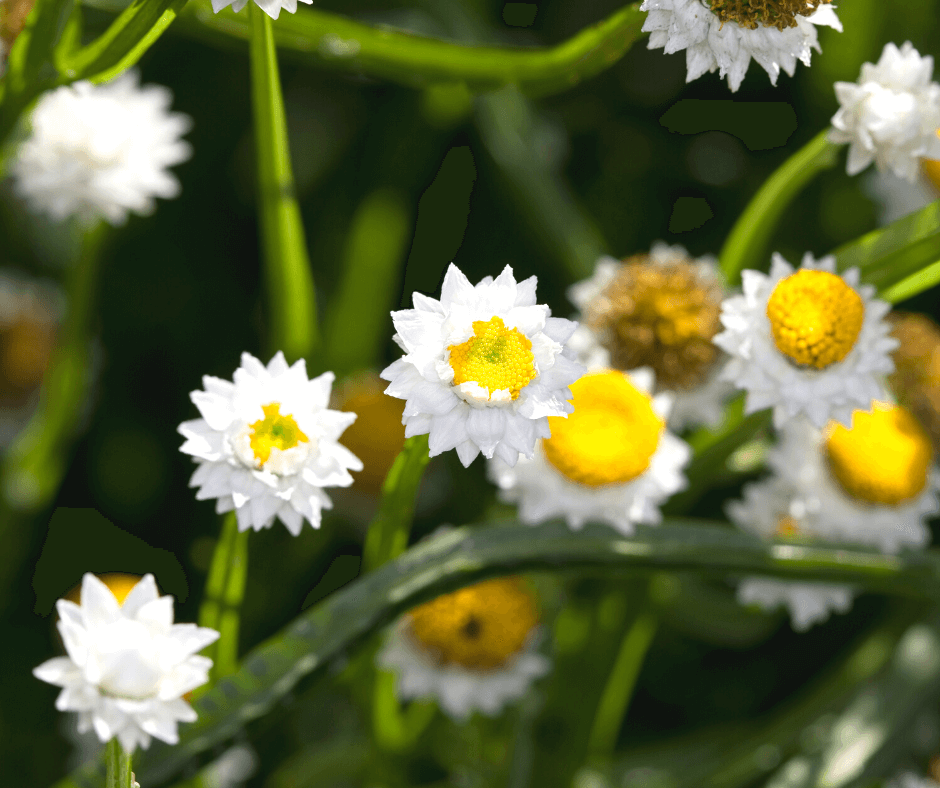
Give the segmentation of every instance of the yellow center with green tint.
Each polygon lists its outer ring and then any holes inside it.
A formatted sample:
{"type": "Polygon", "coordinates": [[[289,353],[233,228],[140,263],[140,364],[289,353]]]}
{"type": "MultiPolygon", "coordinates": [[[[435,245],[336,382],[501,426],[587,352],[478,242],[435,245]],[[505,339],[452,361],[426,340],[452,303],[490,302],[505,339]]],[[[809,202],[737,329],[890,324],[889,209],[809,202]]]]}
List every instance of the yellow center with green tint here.
{"type": "Polygon", "coordinates": [[[308,438],[301,430],[294,419],[290,414],[280,414],[280,403],[271,403],[262,407],[264,418],[249,425],[251,433],[250,438],[250,446],[255,457],[262,466],[267,462],[272,449],[276,448],[282,451],[296,447],[300,442],[308,442],[308,438]]]}
{"type": "Polygon", "coordinates": [[[775,345],[785,355],[798,364],[823,369],[844,359],[855,345],[864,322],[864,304],[857,292],[840,277],[829,272],[803,269],[777,283],[769,299],[766,311],[775,345]]]}
{"type": "Polygon", "coordinates": [[[929,437],[914,416],[904,408],[884,403],[874,403],[872,412],[857,411],[853,413],[851,430],[831,422],[825,445],[825,455],[832,475],[847,494],[861,501],[883,505],[897,505],[915,497],[925,488],[933,454],[929,437]]]}
{"type": "Polygon", "coordinates": [[[488,321],[474,321],[472,325],[474,335],[464,343],[447,347],[450,353],[449,363],[454,372],[454,385],[471,382],[487,390],[489,398],[496,390],[508,390],[513,401],[519,396],[519,392],[537,375],[531,341],[515,328],[507,328],[501,317],[495,316],[488,321]]]}
{"type": "Polygon", "coordinates": [[[506,577],[482,582],[439,597],[412,610],[408,615],[411,634],[422,647],[433,653],[441,663],[457,664],[469,669],[488,670],[500,668],[523,648],[538,622],[538,612],[533,598],[520,578],[506,577]]]}
{"type": "Polygon", "coordinates": [[[605,371],[584,376],[570,386],[574,411],[566,417],[549,417],[551,437],[543,440],[542,447],[548,461],[561,473],[572,481],[592,487],[623,483],[633,480],[647,469],[658,446],[664,427],[664,422],[653,409],[650,396],[639,390],[619,371],[605,371]]]}
{"type": "Polygon", "coordinates": [[[775,536],[784,537],[796,536],[800,534],[796,519],[789,515],[779,518],[777,526],[775,536]]]}

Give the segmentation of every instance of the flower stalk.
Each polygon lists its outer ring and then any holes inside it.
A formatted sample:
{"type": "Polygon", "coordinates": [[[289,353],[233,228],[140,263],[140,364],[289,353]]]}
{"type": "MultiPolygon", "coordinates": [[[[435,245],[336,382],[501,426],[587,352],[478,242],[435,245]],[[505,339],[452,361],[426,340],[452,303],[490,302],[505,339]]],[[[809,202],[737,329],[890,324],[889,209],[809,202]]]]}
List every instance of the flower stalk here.
{"type": "Polygon", "coordinates": [[[131,770],[131,755],[125,752],[116,738],[112,738],[106,746],[107,770],[106,788],[132,788],[134,783],[131,770]]]}

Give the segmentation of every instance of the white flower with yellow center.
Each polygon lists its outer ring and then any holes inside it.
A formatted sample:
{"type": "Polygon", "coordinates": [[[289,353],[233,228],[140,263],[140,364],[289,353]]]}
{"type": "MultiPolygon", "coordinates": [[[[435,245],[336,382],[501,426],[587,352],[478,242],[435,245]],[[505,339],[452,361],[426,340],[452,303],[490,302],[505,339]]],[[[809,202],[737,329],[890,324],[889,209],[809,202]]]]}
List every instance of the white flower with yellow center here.
{"type": "Polygon", "coordinates": [[[850,429],[833,422],[822,432],[807,424],[794,424],[782,432],[780,444],[768,453],[768,463],[794,490],[793,510],[798,512],[802,530],[813,536],[834,541],[846,541],[876,546],[884,552],[893,553],[905,547],[923,547],[931,537],[924,521],[940,510],[940,471],[936,468],[930,438],[910,412],[900,406],[874,402],[871,411],[855,411],[850,429]]]}
{"type": "Polygon", "coordinates": [[[289,367],[281,351],[266,366],[246,352],[232,382],[209,376],[203,378],[205,390],[190,393],[203,418],[182,423],[178,431],[187,439],[180,451],[192,455],[199,465],[189,484],[198,488],[197,500],[217,499],[216,512],[236,511],[239,530],[269,528],[278,517],[293,535],[299,535],[305,520],[318,529],[322,511],[333,505],[323,488],[349,486],[353,481],[350,470],[362,470],[362,463],[338,441],[344,430],[357,419],[355,414],[327,409],[334,377],[330,371],[308,381],[304,359],[289,367]]]}
{"type": "Polygon", "coordinates": [[[816,25],[829,26],[841,31],[841,24],[828,0],[768,0],[753,4],[746,0],[644,0],[640,10],[650,12],[641,30],[650,33],[648,49],[663,48],[666,55],[686,49],[687,83],[717,69],[722,78],[727,76],[732,92],[738,91],[752,58],[766,71],[775,86],[781,69],[792,77],[798,59],[809,67],[813,48],[820,52],[816,25]]]}
{"type": "Polygon", "coordinates": [[[154,211],[156,197],[171,198],[180,194],[180,184],[168,168],[191,157],[191,146],[180,138],[192,126],[189,116],[168,111],[172,97],[168,89],[156,85],[139,86],[137,73],[132,70],[105,84],[95,85],[85,80],[44,93],[30,116],[31,134],[19,148],[10,166],[15,190],[36,210],[61,220],[75,215],[87,223],[103,219],[115,225],[123,224],[129,212],[147,215],[154,211]]]}
{"type": "Polygon", "coordinates": [[[881,377],[894,369],[891,352],[897,345],[885,317],[891,306],[874,298],[874,287],[860,284],[859,269],[853,268],[840,275],[835,273],[835,257],[828,256],[816,261],[807,252],[797,272],[781,255],[774,253],[769,276],[754,270],[743,271],[743,294],[724,301],[720,320],[726,329],[713,340],[732,356],[721,376],[747,392],[745,411],[750,413],[772,407],[774,425],[779,428],[802,413],[820,429],[832,418],[849,425],[853,409],[868,407],[872,400],[886,397],[881,377]]]}
{"type": "Polygon", "coordinates": [[[932,81],[933,57],[921,57],[909,41],[899,49],[893,42],[886,45],[877,64],[864,63],[857,83],[837,82],[834,89],[841,108],[832,119],[831,142],[850,144],[846,171],[851,175],[858,173],[874,161],[880,172],[890,172],[913,183],[917,177],[921,159],[940,159],[940,138],[936,135],[940,122],[940,85],[932,81]]]}
{"type": "Polygon", "coordinates": [[[446,713],[456,720],[464,721],[476,710],[493,717],[508,703],[522,697],[534,680],[550,671],[550,660],[535,652],[539,631],[538,609],[533,597],[520,578],[507,577],[482,582],[439,597],[410,611],[390,631],[384,646],[375,659],[377,666],[397,673],[397,693],[400,699],[433,698],[446,713]]]}
{"type": "Polygon", "coordinates": [[[196,654],[219,637],[218,631],[189,624],[173,624],[173,596],[159,596],[153,576],[148,574],[133,587],[121,603],[103,582],[91,574],[84,574],[81,592],[81,606],[65,599],[57,602],[58,628],[69,656],[50,659],[32,671],[37,678],[63,688],[56,701],[56,709],[79,712],[79,733],[92,729],[104,743],[116,736],[124,750],[131,753],[137,746],[148,748],[152,736],[171,744],[178,742],[177,723],[194,721],[198,716],[181,696],[207,682],[212,660],[196,654]]]}
{"type": "Polygon", "coordinates": [[[725,405],[735,389],[719,375],[726,358],[711,340],[721,329],[720,314],[726,286],[712,256],[692,258],[682,246],[655,242],[649,254],[638,254],[621,261],[605,256],[598,261],[592,276],[570,287],[567,297],[578,307],[581,324],[569,344],[588,368],[609,367],[624,371],[648,366],[654,371],[658,389],[672,391],[674,398],[668,425],[676,430],[700,424],[715,425],[723,418],[725,405]]]}
{"type": "MultiPolygon", "coordinates": [[[[255,4],[265,13],[273,19],[277,19],[281,10],[285,10],[289,13],[294,14],[297,10],[297,0],[254,0],[255,4]]],[[[215,14],[227,7],[231,5],[233,12],[239,12],[248,4],[248,0],[212,0],[212,7],[215,14]]],[[[306,4],[311,4],[314,0],[299,0],[306,4]]]]}
{"type": "Polygon", "coordinates": [[[520,520],[532,524],[563,516],[571,528],[579,529],[588,521],[604,521],[628,536],[633,533],[635,523],[657,524],[661,521],[660,504],[687,484],[682,470],[692,454],[687,444],[670,433],[665,425],[671,397],[668,393],[650,397],[654,377],[649,370],[637,370],[627,375],[611,369],[587,374],[572,385],[574,412],[566,419],[550,419],[551,437],[540,441],[532,460],[520,460],[514,468],[495,460],[489,466],[490,476],[500,489],[500,499],[518,505],[520,520]]]}
{"type": "Polygon", "coordinates": [[[548,306],[536,304],[536,276],[517,283],[509,266],[495,279],[487,277],[474,287],[457,267],[451,264],[444,279],[440,301],[414,293],[414,309],[392,312],[396,341],[406,353],[382,372],[381,377],[391,382],[385,393],[406,401],[403,418],[407,436],[429,434],[430,457],[454,448],[465,467],[481,452],[488,458],[496,455],[512,466],[520,455],[531,456],[537,438],[549,436],[548,417],[571,413],[569,385],[585,371],[565,353],[565,344],[577,326],[574,322],[551,317],[548,306]]]}
{"type": "MultiPolygon", "coordinates": [[[[755,605],[768,611],[784,606],[788,609],[794,631],[805,631],[815,624],[825,621],[832,612],[845,613],[851,608],[855,593],[851,587],[837,584],[792,581],[763,577],[746,577],[740,582],[737,592],[738,601],[743,605],[755,605]]],[[[792,512],[800,513],[800,507],[790,486],[777,475],[766,480],[745,485],[743,492],[744,500],[730,502],[727,506],[729,518],[738,526],[763,538],[806,536],[801,528],[802,520],[792,512]]]]}

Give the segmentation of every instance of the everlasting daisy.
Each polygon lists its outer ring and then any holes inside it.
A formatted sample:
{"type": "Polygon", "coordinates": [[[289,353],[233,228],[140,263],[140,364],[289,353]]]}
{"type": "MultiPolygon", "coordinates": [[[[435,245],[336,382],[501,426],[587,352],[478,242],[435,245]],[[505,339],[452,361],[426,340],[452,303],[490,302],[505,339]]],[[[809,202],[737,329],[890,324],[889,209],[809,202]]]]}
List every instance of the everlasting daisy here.
{"type": "Polygon", "coordinates": [[[188,115],[168,112],[172,96],[167,88],[151,85],[139,88],[137,72],[130,71],[106,84],[95,85],[85,80],[44,93],[31,116],[31,134],[18,150],[11,165],[15,189],[33,209],[59,220],[74,216],[90,223],[101,218],[115,225],[124,223],[128,213],[149,214],[155,209],[154,197],[171,198],[179,195],[180,184],[167,168],[190,158],[191,148],[181,137],[192,126],[188,115]]]}
{"type": "Polygon", "coordinates": [[[832,119],[833,128],[829,138],[834,143],[850,143],[847,165],[848,174],[855,175],[874,161],[879,171],[889,171],[912,182],[916,179],[921,158],[940,159],[940,138],[936,135],[940,122],[940,85],[932,81],[933,57],[921,57],[909,41],[899,49],[892,42],[886,45],[877,64],[864,63],[857,83],[837,82],[834,89],[841,108],[832,119]]]}
{"type": "Polygon", "coordinates": [[[888,336],[890,327],[884,318],[891,306],[874,298],[874,287],[860,284],[859,269],[853,268],[840,275],[835,273],[835,257],[828,256],[816,261],[807,252],[798,271],[775,252],[769,275],[750,270],[743,271],[743,295],[732,297],[723,302],[721,320],[726,330],[714,338],[714,342],[732,356],[721,376],[747,392],[746,413],[773,407],[774,426],[778,427],[802,413],[820,429],[832,418],[849,425],[854,408],[867,408],[872,400],[886,396],[880,377],[894,370],[890,354],[898,342],[888,336]]]}
{"type": "MultiPolygon", "coordinates": [[[[254,0],[257,6],[269,16],[273,19],[277,19],[282,9],[292,14],[297,12],[297,0],[254,0]]],[[[236,12],[241,11],[247,4],[249,0],[212,0],[212,9],[216,13],[229,6],[236,12]]],[[[311,4],[314,0],[299,0],[306,4],[311,4]]]]}
{"type": "Polygon", "coordinates": [[[744,0],[644,0],[641,10],[650,12],[641,30],[650,33],[648,49],[663,48],[666,55],[686,49],[687,83],[706,73],[718,70],[721,77],[727,76],[729,86],[733,92],[738,90],[752,58],[767,71],[774,86],[781,70],[792,76],[798,59],[809,66],[812,49],[819,50],[816,25],[829,26],[841,31],[841,24],[828,0],[768,0],[752,4],[744,0]]]}
{"type": "Polygon", "coordinates": [[[648,366],[654,371],[658,387],[674,392],[675,397],[669,419],[670,427],[677,430],[696,424],[715,424],[721,420],[726,402],[734,388],[719,377],[725,356],[711,340],[721,330],[720,313],[725,290],[723,280],[712,257],[691,258],[683,247],[656,242],[648,255],[635,255],[621,262],[609,257],[599,259],[592,277],[569,288],[569,299],[579,308],[581,325],[572,340],[588,369],[606,366],[624,371],[648,366]],[[591,343],[591,337],[607,354],[602,357],[591,343]]]}
{"type": "Polygon", "coordinates": [[[236,511],[239,530],[269,528],[278,517],[293,535],[299,535],[305,518],[314,528],[319,528],[322,509],[331,509],[331,502],[323,488],[350,485],[353,481],[349,470],[362,470],[362,462],[337,441],[344,430],[356,420],[356,414],[327,409],[334,376],[330,371],[308,381],[304,359],[289,367],[281,351],[266,366],[246,352],[232,382],[208,376],[202,378],[206,390],[192,392],[190,397],[204,418],[182,423],[178,431],[187,439],[180,451],[193,455],[199,465],[189,484],[198,487],[197,500],[217,498],[216,512],[236,511]]]}
{"type": "MultiPolygon", "coordinates": [[[[844,613],[850,610],[855,593],[850,586],[815,582],[801,582],[762,577],[746,577],[738,584],[737,599],[742,605],[755,605],[766,610],[772,610],[782,606],[788,609],[794,631],[805,631],[814,625],[825,621],[832,612],[844,613]]],[[[744,500],[729,503],[727,509],[730,519],[741,528],[768,539],[780,536],[795,537],[808,537],[802,529],[802,512],[795,498],[793,489],[778,476],[762,481],[745,485],[743,490],[744,500]]]]}
{"type": "Polygon", "coordinates": [[[433,697],[446,713],[458,721],[466,720],[475,709],[493,717],[508,703],[522,696],[535,679],[550,671],[550,660],[534,651],[538,635],[538,611],[533,597],[519,578],[501,578],[483,582],[437,598],[410,611],[391,630],[385,645],[376,658],[378,667],[393,670],[397,675],[397,692],[400,699],[433,697]]]}
{"type": "Polygon", "coordinates": [[[32,671],[37,678],[63,688],[55,704],[59,710],[79,712],[79,732],[93,729],[104,743],[116,736],[124,750],[131,753],[137,746],[148,748],[152,736],[174,745],[178,741],[177,722],[192,722],[198,716],[181,696],[208,681],[211,660],[196,653],[216,640],[220,633],[191,624],[173,624],[173,596],[159,596],[153,576],[148,574],[128,593],[122,605],[104,583],[91,574],[84,574],[80,605],[63,599],[57,603],[58,627],[69,656],[50,659],[32,671]]]}
{"type": "Polygon", "coordinates": [[[900,403],[913,413],[930,436],[935,455],[940,454],[940,327],[926,315],[893,311],[890,317],[893,335],[900,343],[893,355],[896,370],[889,378],[890,387],[900,403]]]}
{"type": "Polygon", "coordinates": [[[793,424],[782,432],[780,444],[768,453],[768,464],[794,488],[794,510],[799,512],[802,526],[810,535],[835,541],[846,541],[876,546],[884,552],[893,553],[904,547],[921,547],[930,540],[925,520],[940,509],[940,472],[936,467],[929,437],[911,413],[902,407],[875,401],[871,411],[854,411],[851,429],[833,422],[822,432],[805,423],[793,424]]]}
{"type": "Polygon", "coordinates": [[[549,436],[548,417],[571,413],[569,385],[585,371],[563,351],[576,326],[575,322],[551,317],[549,307],[536,304],[536,276],[517,283],[509,266],[495,279],[487,277],[474,287],[452,263],[444,279],[440,301],[414,293],[414,309],[392,312],[396,341],[406,353],[382,372],[381,377],[391,382],[385,393],[406,401],[403,418],[407,436],[429,434],[430,457],[454,448],[465,467],[481,452],[488,458],[496,455],[512,466],[521,454],[531,457],[537,438],[549,436]]]}
{"type": "Polygon", "coordinates": [[[638,370],[628,375],[615,370],[606,370],[587,374],[572,385],[574,412],[566,419],[550,419],[551,437],[540,442],[531,461],[521,459],[514,468],[496,460],[489,466],[490,476],[499,487],[501,500],[518,504],[520,520],[532,524],[563,516],[571,528],[579,529],[588,521],[604,521],[628,536],[633,533],[635,523],[657,524],[661,521],[660,504],[686,484],[682,469],[691,456],[688,445],[670,433],[665,426],[671,396],[666,393],[650,397],[654,377],[649,370],[638,370]]]}

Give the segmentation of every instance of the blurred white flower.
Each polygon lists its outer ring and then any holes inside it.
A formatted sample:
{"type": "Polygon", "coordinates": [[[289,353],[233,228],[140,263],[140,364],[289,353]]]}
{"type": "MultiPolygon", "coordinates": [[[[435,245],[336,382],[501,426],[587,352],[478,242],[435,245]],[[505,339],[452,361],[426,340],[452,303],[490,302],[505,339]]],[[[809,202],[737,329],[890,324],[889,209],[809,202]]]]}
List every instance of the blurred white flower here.
{"type": "Polygon", "coordinates": [[[327,409],[334,377],[330,371],[308,381],[304,359],[289,367],[281,351],[267,365],[245,352],[232,382],[209,376],[203,377],[204,391],[194,391],[190,396],[203,418],[182,423],[177,430],[187,439],[181,449],[199,463],[189,485],[198,487],[197,500],[217,498],[216,512],[236,511],[239,530],[270,528],[278,517],[293,535],[299,535],[304,519],[319,529],[322,510],[333,506],[323,487],[346,487],[354,483],[349,471],[363,469],[360,460],[337,441],[342,433],[356,418],[356,414],[327,409]]]}
{"type": "Polygon", "coordinates": [[[667,424],[675,431],[702,424],[714,426],[721,421],[726,404],[735,388],[719,376],[726,357],[711,341],[721,329],[720,311],[726,288],[714,256],[691,257],[683,246],[655,242],[648,254],[638,254],[621,261],[606,256],[598,259],[592,276],[569,287],[568,298],[578,307],[580,325],[568,344],[589,370],[607,366],[624,371],[648,366],[654,371],[658,389],[671,392],[674,400],[667,424]]]}
{"type": "Polygon", "coordinates": [[[885,788],[940,788],[940,784],[931,778],[919,776],[912,772],[902,772],[886,783],[885,788]]]}
{"type": "MultiPolygon", "coordinates": [[[[273,19],[277,19],[281,10],[285,10],[290,13],[296,13],[297,9],[297,0],[254,0],[257,6],[273,19]]],[[[247,4],[249,0],[212,0],[212,7],[214,12],[217,13],[226,7],[231,6],[234,12],[240,12],[247,4]]],[[[299,0],[306,4],[312,4],[313,0],[299,0]]]]}
{"type": "Polygon", "coordinates": [[[390,629],[385,644],[376,657],[376,666],[394,671],[397,675],[396,691],[400,699],[431,698],[454,720],[464,721],[476,710],[493,717],[508,703],[522,696],[536,679],[550,671],[550,660],[534,651],[539,636],[537,608],[531,594],[519,578],[505,577],[476,584],[439,597],[412,610],[390,629]]]}
{"type": "Polygon", "coordinates": [[[520,459],[513,468],[495,458],[488,467],[490,478],[498,485],[502,501],[519,504],[519,519],[532,525],[556,517],[564,517],[572,529],[579,529],[588,521],[606,522],[628,536],[634,532],[634,523],[657,524],[661,521],[660,504],[687,484],[682,469],[692,454],[687,444],[667,431],[665,423],[671,400],[669,392],[650,397],[654,375],[647,368],[626,374],[612,369],[589,373],[571,385],[575,410],[566,420],[550,419],[551,437],[538,442],[533,459],[520,459]]]}
{"type": "Polygon", "coordinates": [[[862,189],[875,203],[877,210],[877,219],[879,226],[884,226],[925,207],[940,197],[940,191],[923,172],[918,171],[917,177],[911,182],[895,175],[891,171],[881,172],[873,170],[862,179],[862,189]]]}
{"type": "MultiPolygon", "coordinates": [[[[738,586],[737,599],[743,605],[755,605],[768,611],[784,606],[788,609],[793,630],[805,631],[814,625],[826,621],[832,612],[846,613],[851,607],[856,592],[849,586],[816,582],[802,582],[763,577],[744,577],[738,586]]],[[[745,485],[743,489],[743,501],[730,501],[726,507],[730,520],[741,528],[768,540],[778,536],[804,537],[808,535],[804,530],[805,522],[794,514],[794,489],[778,475],[767,479],[745,485]]]]}
{"type": "Polygon", "coordinates": [[[874,287],[861,284],[857,267],[840,274],[835,273],[835,257],[829,256],[816,261],[807,252],[798,271],[775,252],[769,275],[748,269],[742,273],[743,295],[729,297],[722,305],[721,321],[725,328],[713,341],[732,356],[721,376],[747,392],[746,414],[773,407],[773,423],[778,428],[802,414],[821,429],[831,418],[849,426],[853,411],[886,396],[881,377],[894,369],[891,352],[899,343],[889,336],[890,327],[885,318],[891,307],[885,302],[874,298],[874,287]]]}
{"type": "Polygon", "coordinates": [[[32,671],[37,678],[63,688],[56,701],[57,710],[79,712],[79,733],[92,729],[104,743],[116,737],[125,751],[132,752],[138,745],[147,749],[152,736],[174,745],[178,740],[177,723],[194,721],[198,716],[181,696],[206,682],[213,661],[196,653],[219,638],[219,632],[191,624],[173,624],[173,596],[159,596],[153,576],[148,574],[128,593],[122,605],[102,581],[86,572],[82,583],[81,606],[67,600],[58,601],[58,628],[69,656],[50,659],[32,671]]]}
{"type": "Polygon", "coordinates": [[[774,86],[781,70],[792,76],[798,59],[809,66],[812,48],[821,52],[815,25],[823,25],[843,30],[832,6],[814,2],[774,0],[759,4],[735,3],[722,0],[644,0],[641,10],[650,12],[641,30],[650,33],[648,49],[663,48],[666,55],[686,49],[687,83],[717,69],[721,77],[727,77],[730,89],[734,92],[740,87],[752,57],[767,72],[774,86]]]}
{"type": "Polygon", "coordinates": [[[873,161],[880,172],[889,171],[912,182],[917,178],[920,158],[940,159],[940,137],[936,134],[940,124],[940,85],[932,81],[933,59],[930,55],[922,58],[910,42],[905,42],[900,49],[892,42],[886,45],[877,64],[864,63],[857,83],[836,82],[835,89],[840,108],[833,118],[829,139],[834,143],[850,143],[846,171],[851,175],[857,174],[873,161]]]}
{"type": "Polygon", "coordinates": [[[445,275],[440,302],[416,292],[413,297],[415,308],[392,312],[396,341],[406,354],[383,371],[381,377],[391,382],[385,393],[406,401],[403,418],[407,437],[428,433],[430,457],[455,448],[463,466],[468,466],[481,451],[488,459],[496,455],[512,466],[521,454],[531,458],[537,438],[549,436],[548,416],[564,416],[572,411],[568,386],[585,371],[564,347],[577,326],[573,321],[550,317],[549,306],[536,304],[536,276],[517,283],[509,266],[495,279],[487,277],[474,287],[453,263],[445,275]]]}
{"type": "Polygon", "coordinates": [[[167,88],[151,85],[139,87],[137,73],[131,70],[103,86],[82,81],[44,93],[31,115],[31,134],[18,150],[11,165],[16,190],[35,211],[46,213],[58,221],[74,215],[89,223],[102,218],[115,225],[125,223],[128,212],[150,214],[155,208],[155,197],[172,198],[181,192],[178,180],[167,168],[191,157],[191,147],[180,138],[192,126],[189,116],[169,111],[172,95],[167,88]]]}

